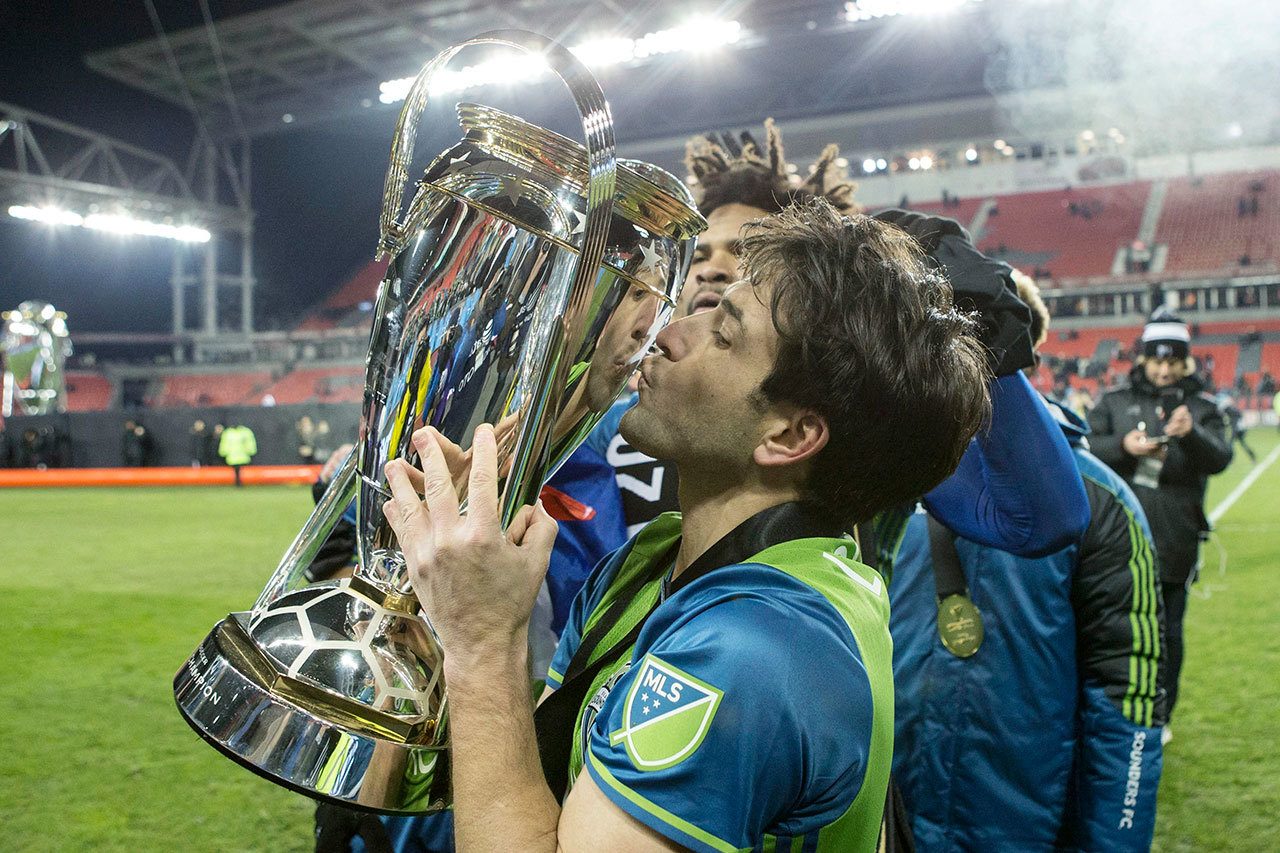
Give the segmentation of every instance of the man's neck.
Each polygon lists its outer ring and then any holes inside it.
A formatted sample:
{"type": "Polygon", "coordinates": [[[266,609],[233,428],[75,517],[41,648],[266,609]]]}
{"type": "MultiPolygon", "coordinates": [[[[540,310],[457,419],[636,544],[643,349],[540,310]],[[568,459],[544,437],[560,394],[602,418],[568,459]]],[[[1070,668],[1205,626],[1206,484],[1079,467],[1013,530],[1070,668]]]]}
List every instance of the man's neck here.
{"type": "Polygon", "coordinates": [[[680,547],[672,577],[676,578],[714,545],[743,522],[762,511],[799,498],[797,491],[768,488],[758,484],[744,486],[739,484],[732,487],[700,487],[695,477],[680,476],[679,505],[682,518],[680,547]]]}

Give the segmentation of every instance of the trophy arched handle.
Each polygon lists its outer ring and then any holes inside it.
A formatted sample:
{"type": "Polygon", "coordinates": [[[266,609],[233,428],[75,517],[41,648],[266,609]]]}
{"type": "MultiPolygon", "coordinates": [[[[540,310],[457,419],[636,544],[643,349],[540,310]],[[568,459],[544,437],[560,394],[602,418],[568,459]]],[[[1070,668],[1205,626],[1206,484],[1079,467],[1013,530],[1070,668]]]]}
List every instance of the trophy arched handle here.
{"type": "MultiPolygon", "coordinates": [[[[587,209],[582,238],[564,316],[555,334],[560,341],[575,340],[580,332],[606,248],[616,186],[615,136],[611,111],[598,82],[582,62],[564,46],[544,36],[526,30],[493,30],[444,50],[424,65],[412,84],[397,122],[384,189],[379,256],[391,256],[401,247],[406,235],[400,215],[420,119],[428,101],[431,79],[462,49],[473,45],[499,44],[541,56],[570,91],[580,116],[586,144],[588,179],[586,194],[587,209]]],[[[520,488],[504,492],[501,512],[504,524],[509,523],[520,505],[535,500],[542,482],[523,481],[522,473],[537,466],[549,447],[551,424],[535,420],[530,428],[521,429],[512,464],[520,488]]],[[[545,366],[537,383],[540,409],[555,411],[563,393],[569,365],[557,357],[545,366]]]]}
{"type": "MultiPolygon", "coordinates": [[[[564,46],[544,36],[524,30],[508,29],[487,32],[442,51],[425,64],[414,80],[398,119],[394,135],[390,162],[385,182],[380,227],[379,257],[392,255],[405,236],[400,216],[420,120],[428,100],[430,81],[457,53],[466,47],[485,44],[498,44],[541,55],[551,69],[568,88],[580,115],[586,144],[588,173],[587,212],[578,264],[571,290],[575,297],[585,289],[594,278],[604,256],[615,188],[616,165],[614,128],[610,108],[597,81],[583,63],[564,46]]],[[[580,301],[573,297],[571,305],[580,301]]]]}

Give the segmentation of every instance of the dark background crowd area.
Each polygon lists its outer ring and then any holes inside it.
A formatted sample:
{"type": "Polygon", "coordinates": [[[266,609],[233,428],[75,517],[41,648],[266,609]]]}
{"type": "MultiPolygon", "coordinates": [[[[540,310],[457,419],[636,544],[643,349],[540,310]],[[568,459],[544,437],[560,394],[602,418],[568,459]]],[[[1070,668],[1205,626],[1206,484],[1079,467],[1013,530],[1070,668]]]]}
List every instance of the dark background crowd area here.
{"type": "Polygon", "coordinates": [[[254,464],[322,464],[336,448],[353,440],[359,424],[359,407],[347,404],[311,404],[302,406],[189,408],[160,410],[120,410],[9,417],[0,428],[0,468],[72,468],[222,465],[217,449],[223,427],[246,425],[254,432],[258,449],[254,464]]]}

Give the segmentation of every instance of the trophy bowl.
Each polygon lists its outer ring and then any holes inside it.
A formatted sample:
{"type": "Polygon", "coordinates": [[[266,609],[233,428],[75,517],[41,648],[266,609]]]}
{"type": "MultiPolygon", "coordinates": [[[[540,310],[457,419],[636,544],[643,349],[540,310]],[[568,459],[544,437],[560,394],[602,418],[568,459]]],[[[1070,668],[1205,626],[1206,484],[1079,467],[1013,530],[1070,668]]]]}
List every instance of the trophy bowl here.
{"type": "Polygon", "coordinates": [[[611,116],[598,85],[573,54],[548,39],[519,31],[488,33],[443,52],[423,68],[402,109],[386,184],[379,251],[391,259],[375,305],[360,429],[355,449],[288,550],[251,611],[233,613],[217,625],[174,678],[176,702],[186,721],[212,746],[262,776],[312,797],[388,814],[421,813],[449,805],[446,687],[440,676],[444,651],[420,612],[396,538],[380,509],[390,495],[382,469],[390,459],[418,460],[410,436],[427,424],[466,449],[478,424],[493,423],[499,440],[500,506],[505,526],[611,406],[670,314],[704,222],[683,183],[653,165],[614,158],[611,116]],[[402,219],[399,214],[417,126],[434,71],[470,44],[502,44],[540,53],[567,84],[582,115],[586,146],[501,111],[477,104],[458,105],[462,138],[428,164],[402,219]],[[303,572],[351,502],[356,506],[357,568],[350,579],[309,585],[303,572]]]}

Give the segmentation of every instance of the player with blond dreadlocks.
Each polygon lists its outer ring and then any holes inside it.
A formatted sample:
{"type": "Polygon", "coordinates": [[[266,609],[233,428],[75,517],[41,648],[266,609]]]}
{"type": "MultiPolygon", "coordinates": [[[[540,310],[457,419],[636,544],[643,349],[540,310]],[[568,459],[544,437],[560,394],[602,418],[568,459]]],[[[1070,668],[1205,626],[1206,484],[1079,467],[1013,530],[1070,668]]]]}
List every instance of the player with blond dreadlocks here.
{"type": "MultiPolygon", "coordinates": [[[[770,118],[764,122],[764,146],[749,132],[709,134],[692,138],[685,148],[689,181],[709,228],[700,237],[677,308],[676,318],[716,308],[724,289],[739,278],[739,233],[746,223],[818,196],[846,215],[862,211],[855,197],[856,185],[839,164],[838,145],[828,144],[803,180],[786,158],[781,131],[770,118]]],[[[960,473],[926,497],[926,504],[964,536],[1017,553],[1041,553],[1063,544],[1084,526],[1084,495],[1055,489],[1048,495],[1006,485],[1026,479],[1020,469],[1027,435],[1041,435],[1045,443],[1045,468],[1063,475],[1074,470],[1068,447],[1026,380],[1018,376],[993,382],[996,424],[1007,423],[1011,435],[1022,434],[1017,446],[997,440],[995,429],[976,443],[961,465],[960,473]]],[[[911,232],[952,281],[958,304],[979,313],[994,374],[1011,377],[1033,361],[1029,336],[1030,314],[1017,298],[1007,265],[980,256],[958,224],[951,220],[887,210],[876,216],[911,232]]],[[[634,401],[634,395],[619,400],[587,442],[615,468],[629,536],[663,512],[676,510],[677,485],[673,467],[633,451],[617,433],[616,424],[634,401]]],[[[890,558],[906,520],[895,514],[863,532],[877,541],[865,559],[890,558]]],[[[1035,478],[1036,487],[1066,478],[1035,478]]]]}
{"type": "Polygon", "coordinates": [[[736,138],[728,134],[695,137],[687,143],[685,162],[700,210],[708,219],[709,229],[700,236],[693,263],[681,295],[678,316],[715,307],[725,286],[738,278],[737,246],[739,231],[746,222],[779,211],[793,203],[821,197],[842,213],[855,213],[861,210],[853,198],[856,186],[838,164],[839,150],[835,144],[827,145],[803,182],[789,171],[785,158],[781,134],[771,118],[765,121],[765,146],[763,151],[751,133],[743,132],[736,138]]]}
{"type": "MultiPolygon", "coordinates": [[[[693,137],[687,144],[685,160],[691,187],[709,226],[700,237],[675,313],[675,319],[716,308],[724,289],[739,278],[739,234],[745,223],[782,210],[794,203],[823,198],[843,214],[860,212],[854,198],[855,185],[838,165],[839,147],[828,144],[804,181],[789,172],[780,132],[771,119],[765,121],[764,147],[748,132],[693,137]]],[[[621,417],[636,402],[634,393],[623,398],[612,408],[586,442],[583,453],[598,453],[614,467],[628,537],[659,515],[677,509],[677,483],[674,467],[632,450],[616,430],[621,417]]]]}

